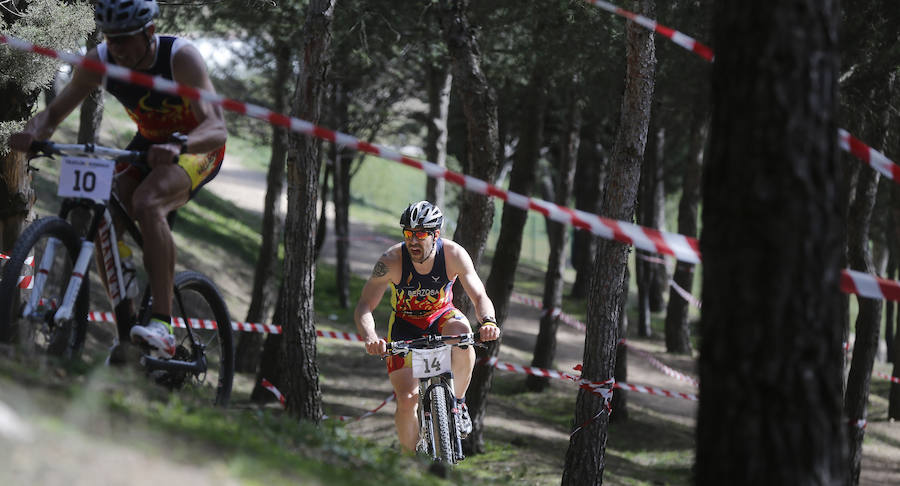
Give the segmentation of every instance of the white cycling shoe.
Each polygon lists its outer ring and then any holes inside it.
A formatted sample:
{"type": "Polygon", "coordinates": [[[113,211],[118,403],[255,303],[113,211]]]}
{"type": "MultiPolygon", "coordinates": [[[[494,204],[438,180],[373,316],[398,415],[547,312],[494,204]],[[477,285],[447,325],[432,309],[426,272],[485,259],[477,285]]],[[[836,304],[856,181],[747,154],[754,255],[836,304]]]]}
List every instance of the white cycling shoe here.
{"type": "Polygon", "coordinates": [[[130,332],[130,337],[133,343],[144,343],[156,351],[158,357],[169,359],[174,356],[176,349],[176,341],[168,326],[163,322],[154,318],[145,326],[134,326],[130,332]]]}

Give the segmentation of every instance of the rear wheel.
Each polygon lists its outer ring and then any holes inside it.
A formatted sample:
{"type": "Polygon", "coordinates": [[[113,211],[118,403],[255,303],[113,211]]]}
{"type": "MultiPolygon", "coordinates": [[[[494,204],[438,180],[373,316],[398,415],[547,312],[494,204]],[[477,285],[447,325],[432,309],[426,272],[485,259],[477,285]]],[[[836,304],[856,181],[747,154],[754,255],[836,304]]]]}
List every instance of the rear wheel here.
{"type": "Polygon", "coordinates": [[[0,280],[0,342],[7,343],[26,356],[35,356],[43,353],[69,360],[79,357],[84,344],[89,300],[89,280],[85,274],[73,310],[72,318],[58,322],[53,318],[57,308],[61,303],[80,249],[81,238],[69,222],[57,217],[47,217],[35,221],[21,234],[4,266],[0,280]],[[35,271],[45,260],[49,265],[45,279],[37,279],[35,271]],[[33,309],[27,309],[26,304],[30,301],[37,304],[33,309]]]}
{"type": "Polygon", "coordinates": [[[202,373],[177,373],[168,377],[172,386],[181,388],[187,393],[196,395],[200,400],[222,406],[227,406],[231,395],[234,371],[233,333],[229,314],[225,303],[215,285],[208,277],[193,271],[179,272],[175,277],[175,290],[172,311],[172,322],[176,327],[174,332],[178,346],[174,359],[192,361],[201,355],[205,358],[207,369],[202,373]],[[188,322],[191,326],[191,333],[184,327],[188,322]]]}

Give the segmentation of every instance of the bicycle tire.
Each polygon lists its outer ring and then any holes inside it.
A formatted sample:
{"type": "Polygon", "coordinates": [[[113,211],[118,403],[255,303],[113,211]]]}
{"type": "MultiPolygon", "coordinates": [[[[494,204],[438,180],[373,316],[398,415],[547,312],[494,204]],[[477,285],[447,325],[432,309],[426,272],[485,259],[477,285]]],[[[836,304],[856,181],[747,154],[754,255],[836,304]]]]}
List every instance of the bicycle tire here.
{"type": "Polygon", "coordinates": [[[447,400],[447,392],[442,385],[438,385],[431,388],[431,419],[436,424],[437,439],[435,442],[436,448],[434,457],[450,465],[455,464],[455,454],[451,443],[449,411],[447,400]]]}
{"type": "Polygon", "coordinates": [[[12,343],[19,351],[31,356],[38,351],[70,361],[79,357],[84,345],[89,304],[89,278],[85,274],[73,311],[73,317],[59,325],[52,320],[56,305],[62,301],[72,268],[80,252],[81,238],[73,226],[67,221],[58,217],[46,217],[35,221],[24,230],[16,242],[0,276],[0,342],[12,343]],[[33,256],[35,268],[39,265],[48,241],[52,236],[60,240],[64,248],[58,248],[41,296],[41,304],[29,320],[19,315],[33,290],[20,288],[19,281],[29,256],[33,256]]]}
{"type": "MultiPolygon", "coordinates": [[[[208,368],[206,372],[200,375],[183,376],[179,386],[186,392],[193,392],[203,401],[208,401],[211,395],[213,405],[227,406],[231,396],[234,374],[233,332],[227,307],[216,286],[207,276],[194,271],[178,272],[174,279],[175,293],[172,308],[173,324],[179,316],[186,324],[190,318],[215,321],[215,329],[193,327],[192,332],[203,346],[208,368]]],[[[176,340],[179,344],[175,359],[191,359],[195,350],[190,340],[186,329],[176,327],[175,332],[176,340]]]]}

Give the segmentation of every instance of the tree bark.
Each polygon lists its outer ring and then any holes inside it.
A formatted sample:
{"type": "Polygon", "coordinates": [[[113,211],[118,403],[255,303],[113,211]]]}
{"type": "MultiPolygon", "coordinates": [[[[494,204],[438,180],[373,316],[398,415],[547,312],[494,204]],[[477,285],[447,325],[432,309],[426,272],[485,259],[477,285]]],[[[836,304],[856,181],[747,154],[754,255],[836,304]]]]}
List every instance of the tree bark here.
{"type": "MultiPolygon", "coordinates": [[[[608,161],[605,151],[600,145],[597,136],[598,126],[590,123],[582,135],[583,141],[580,145],[580,150],[576,170],[574,191],[576,208],[593,214],[599,214],[605,184],[608,161]]],[[[593,270],[593,257],[596,252],[596,238],[592,233],[585,231],[576,231],[573,236],[572,253],[572,263],[576,271],[576,277],[571,289],[571,297],[576,298],[582,298],[586,297],[591,274],[593,270]]]]}
{"type": "MultiPolygon", "coordinates": [[[[626,311],[626,307],[629,290],[629,272],[627,264],[624,273],[622,286],[623,290],[623,294],[619,304],[619,311],[618,334],[620,337],[616,344],[616,356],[614,374],[616,382],[628,382],[628,377],[627,346],[623,340],[627,334],[628,326],[628,319],[626,311]]],[[[611,409],[616,413],[610,413],[609,418],[609,424],[622,423],[627,421],[629,417],[627,406],[628,391],[620,388],[614,390],[611,400],[611,409]]]]}
{"type": "MultiPolygon", "coordinates": [[[[427,130],[425,152],[427,159],[441,167],[446,167],[447,145],[448,130],[447,125],[452,79],[452,75],[445,61],[437,63],[431,63],[426,67],[428,102],[427,130]]],[[[426,183],[426,199],[438,207],[444,207],[444,196],[446,183],[444,179],[429,177],[426,183]]]]}
{"type": "Polygon", "coordinates": [[[841,416],[841,336],[839,312],[840,261],[842,252],[836,129],[838,59],[836,53],[838,10],[835,2],[802,0],[754,2],[727,0],[715,3],[712,44],[718,47],[713,72],[711,143],[703,184],[703,311],[701,320],[700,397],[697,425],[695,484],[781,484],[804,485],[843,484],[847,477],[846,419],[841,416]]]}
{"type": "MultiPolygon", "coordinates": [[[[336,290],[340,306],[345,309],[350,307],[350,269],[349,262],[350,234],[349,230],[350,180],[350,166],[354,156],[352,152],[336,145],[332,147],[333,187],[333,196],[335,215],[334,226],[336,241],[336,290]]],[[[336,82],[334,88],[334,105],[337,127],[343,131],[348,131],[349,111],[349,101],[344,87],[341,82],[336,82]]],[[[323,198],[323,211],[325,204],[325,199],[323,198]]]]}
{"type": "MultiPolygon", "coordinates": [[[[900,186],[894,183],[891,187],[891,215],[893,223],[891,226],[894,245],[892,248],[895,256],[895,269],[900,269],[900,186]]],[[[893,364],[892,376],[896,377],[900,377],[900,306],[898,306],[898,311],[896,315],[894,341],[890,344],[893,348],[894,358],[893,364]]],[[[889,396],[888,417],[896,420],[900,419],[900,383],[891,382],[889,396]]],[[[900,119],[895,119],[895,126],[900,124],[900,119]]]]}
{"type": "MultiPolygon", "coordinates": [[[[621,107],[621,118],[611,159],[609,175],[604,193],[602,215],[616,220],[633,221],[642,160],[646,143],[654,85],[654,75],[656,60],[653,33],[629,21],[626,29],[626,69],[625,90],[621,107]]],[[[629,247],[615,241],[603,240],[598,243],[588,298],[588,318],[584,349],[582,377],[593,382],[603,381],[614,377],[624,279],[629,247]]],[[[571,437],[566,456],[562,480],[563,485],[601,485],[606,461],[605,453],[609,416],[604,412],[571,437]]],[[[575,423],[582,424],[606,406],[602,398],[580,389],[578,393],[575,410],[575,423]]],[[[637,12],[650,18],[654,18],[655,0],[638,0],[635,4],[637,12]]]]}
{"type": "MultiPolygon", "coordinates": [[[[90,95],[83,101],[80,108],[79,129],[77,139],[77,143],[96,143],[98,140],[100,127],[103,116],[104,105],[103,90],[99,88],[92,91],[90,95]]],[[[96,30],[89,35],[86,41],[86,48],[89,51],[98,45],[102,40],[99,30],[96,30]]]]}
{"type": "MultiPolygon", "coordinates": [[[[281,205],[281,199],[284,189],[284,180],[288,133],[284,127],[273,126],[270,159],[266,180],[267,182],[261,230],[262,241],[255,267],[250,303],[246,317],[247,322],[255,323],[264,321],[272,307],[272,280],[276,275],[276,268],[278,263],[278,248],[284,226],[281,205]]],[[[282,113],[287,111],[287,94],[284,87],[288,82],[292,71],[290,46],[284,42],[279,42],[275,49],[275,76],[270,87],[277,112],[282,113]]],[[[263,335],[259,333],[240,333],[235,353],[235,369],[239,372],[254,372],[257,368],[262,350],[263,335]]]]}
{"type": "MultiPolygon", "coordinates": [[[[468,0],[440,0],[438,13],[442,32],[451,60],[451,70],[456,91],[460,94],[467,127],[467,157],[464,173],[487,182],[494,182],[499,168],[498,117],[496,97],[481,68],[481,55],[475,35],[475,30],[470,26],[467,16],[468,0]]],[[[453,239],[467,250],[477,269],[479,264],[493,220],[494,204],[487,196],[464,190],[461,196],[458,224],[453,239]]],[[[482,431],[486,400],[493,368],[478,365],[474,370],[467,396],[467,403],[473,423],[473,433],[466,439],[465,446],[468,451],[481,452],[483,448],[482,431]]],[[[470,303],[458,283],[454,289],[454,305],[463,312],[469,311],[470,303]]],[[[489,347],[489,352],[495,353],[499,342],[489,347]]],[[[479,357],[485,356],[485,352],[479,351],[479,357]]]]}
{"type": "MultiPolygon", "coordinates": [[[[286,382],[282,391],[286,398],[286,409],[291,416],[319,423],[322,417],[322,403],[318,375],[314,305],[315,261],[316,207],[320,169],[319,146],[313,138],[291,134],[289,138],[290,149],[287,160],[288,204],[285,232],[285,252],[284,271],[285,287],[283,333],[284,337],[279,353],[285,366],[286,382]]],[[[299,118],[318,124],[321,112],[322,96],[325,87],[332,36],[331,31],[335,5],[334,0],[310,0],[304,25],[302,53],[292,113],[299,118]]]]}
{"type": "MultiPolygon", "coordinates": [[[[682,180],[682,195],[679,205],[678,224],[677,233],[696,238],[698,206],[700,199],[700,193],[704,146],[706,142],[708,126],[708,116],[706,103],[701,99],[695,99],[693,107],[689,152],[682,180]]],[[[667,353],[690,354],[692,349],[690,337],[690,327],[688,319],[689,302],[678,294],[673,287],[670,291],[665,321],[665,339],[667,353]]],[[[681,262],[677,262],[672,280],[682,288],[690,292],[693,286],[695,265],[681,262]]],[[[706,93],[698,94],[697,98],[706,98],[706,93]]]]}
{"type": "MultiPolygon", "coordinates": [[[[548,236],[550,247],[543,291],[543,308],[538,335],[535,342],[531,366],[552,370],[555,357],[557,341],[556,337],[559,324],[559,315],[552,310],[562,307],[563,279],[568,241],[569,228],[548,218],[548,236]]],[[[559,160],[559,177],[556,184],[554,202],[558,205],[567,206],[573,192],[575,171],[580,146],[581,116],[578,81],[575,80],[567,92],[567,124],[559,160]]],[[[549,385],[549,378],[529,374],[526,379],[526,387],[532,391],[541,391],[549,385]]]]}

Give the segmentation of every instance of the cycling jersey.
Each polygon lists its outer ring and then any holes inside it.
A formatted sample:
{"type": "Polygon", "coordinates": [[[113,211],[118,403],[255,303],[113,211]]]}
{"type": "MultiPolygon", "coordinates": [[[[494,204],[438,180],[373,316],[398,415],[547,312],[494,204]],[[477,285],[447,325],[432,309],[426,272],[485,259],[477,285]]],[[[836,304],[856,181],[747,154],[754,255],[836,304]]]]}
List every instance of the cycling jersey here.
{"type": "MultiPolygon", "coordinates": [[[[176,95],[164,93],[109,77],[104,77],[104,88],[124,106],[128,114],[137,124],[140,135],[154,143],[167,142],[171,134],[177,132],[188,133],[196,127],[199,123],[191,109],[192,100],[176,95]]],[[[157,44],[156,54],[153,65],[149,69],[138,71],[143,74],[162,77],[169,80],[173,80],[172,69],[172,59],[177,51],[190,43],[185,39],[168,36],[154,36],[157,44]]],[[[97,46],[97,52],[101,61],[110,64],[117,64],[108,53],[107,43],[103,42],[97,46]]]]}
{"type": "MultiPolygon", "coordinates": [[[[436,237],[434,263],[430,272],[424,275],[416,272],[404,241],[401,247],[402,261],[402,270],[400,282],[396,284],[392,283],[392,312],[389,322],[388,341],[413,339],[430,334],[436,335],[442,333],[444,324],[453,320],[459,320],[468,323],[466,316],[452,305],[452,288],[455,278],[451,280],[447,276],[443,242],[436,237]]],[[[387,359],[388,372],[411,366],[408,354],[405,360],[403,356],[392,356],[387,359]]]]}
{"type": "MultiPolygon", "coordinates": [[[[185,97],[155,91],[148,88],[104,76],[104,88],[125,107],[127,113],[137,125],[138,132],[128,146],[127,150],[147,150],[153,143],[163,143],[169,141],[171,135],[176,132],[186,134],[198,126],[199,122],[191,109],[191,100],[185,97]]],[[[200,188],[217,174],[224,156],[225,146],[206,154],[185,154],[180,156],[177,163],[185,170],[191,180],[190,196],[193,197],[200,188]]],[[[172,59],[177,51],[191,43],[186,39],[170,36],[154,36],[153,42],[157,43],[156,55],[152,66],[141,73],[173,80],[172,59]]],[[[145,175],[138,169],[126,163],[117,164],[117,172],[124,173],[139,180],[145,175]]],[[[104,42],[97,46],[97,52],[101,61],[111,64],[116,64],[108,52],[108,45],[104,42]]]]}

